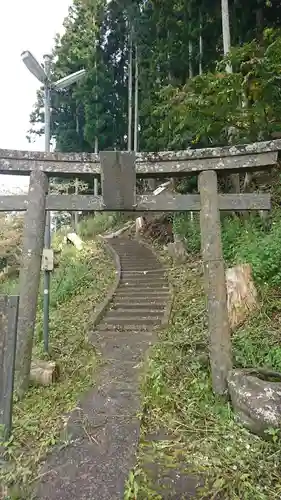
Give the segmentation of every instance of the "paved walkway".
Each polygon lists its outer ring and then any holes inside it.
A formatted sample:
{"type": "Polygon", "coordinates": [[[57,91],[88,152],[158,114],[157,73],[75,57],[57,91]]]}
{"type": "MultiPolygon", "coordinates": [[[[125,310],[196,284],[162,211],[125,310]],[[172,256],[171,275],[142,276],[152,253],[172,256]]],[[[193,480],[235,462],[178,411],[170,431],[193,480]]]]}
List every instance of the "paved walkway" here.
{"type": "Polygon", "coordinates": [[[139,436],[140,424],[137,414],[141,408],[139,388],[140,363],[145,353],[156,337],[155,327],[160,324],[164,316],[165,305],[169,297],[169,289],[164,270],[151,251],[134,240],[119,238],[111,240],[112,245],[120,257],[122,272],[121,282],[113,299],[112,306],[92,336],[92,341],[101,352],[104,363],[99,372],[97,386],[90,390],[82,399],[78,408],[72,413],[69,423],[71,442],[61,449],[56,449],[50,454],[42,471],[41,479],[37,489],[37,500],[112,500],[123,499],[125,482],[134,463],[139,436]]]}

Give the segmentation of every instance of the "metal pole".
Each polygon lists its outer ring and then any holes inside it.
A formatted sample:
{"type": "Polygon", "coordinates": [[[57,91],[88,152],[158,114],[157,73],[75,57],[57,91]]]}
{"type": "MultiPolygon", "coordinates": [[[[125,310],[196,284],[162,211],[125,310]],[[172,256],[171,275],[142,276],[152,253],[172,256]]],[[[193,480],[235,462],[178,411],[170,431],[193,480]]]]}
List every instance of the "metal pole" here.
{"type": "MultiPolygon", "coordinates": [[[[51,57],[48,55],[44,55],[44,66],[45,72],[47,76],[47,81],[45,82],[44,93],[45,122],[45,152],[50,152],[51,128],[51,104],[49,80],[50,73],[51,57]]],[[[44,289],[43,312],[43,328],[44,350],[47,354],[49,351],[49,319],[50,297],[50,271],[44,271],[44,289]]],[[[49,249],[51,246],[51,213],[46,210],[45,238],[44,243],[45,248],[49,249]]]]}
{"type": "MultiPolygon", "coordinates": [[[[78,232],[79,216],[78,212],[76,210],[74,213],[74,228],[76,233],[78,232]]],[[[75,180],[75,195],[78,195],[79,191],[79,181],[77,177],[75,180]]]]}
{"type": "MultiPolygon", "coordinates": [[[[98,179],[96,176],[94,179],[94,195],[97,196],[98,196],[98,179]]],[[[96,135],[95,139],[95,143],[94,150],[95,154],[98,154],[98,138],[96,135]]]]}
{"type": "MultiPolygon", "coordinates": [[[[96,40],[95,47],[95,86],[96,84],[95,93],[95,97],[96,103],[95,107],[96,119],[96,129],[98,129],[98,116],[97,109],[98,95],[98,91],[97,87],[98,83],[97,64],[97,42],[96,40]]],[[[98,179],[96,176],[94,179],[94,195],[98,197],[98,179]]],[[[95,154],[98,154],[99,144],[98,137],[96,134],[95,138],[94,149],[95,154]]]]}
{"type": "MultiPolygon", "coordinates": [[[[76,131],[78,138],[79,136],[80,131],[79,122],[79,104],[77,104],[76,109],[76,131]]],[[[74,229],[76,233],[78,232],[79,216],[78,212],[76,210],[74,213],[74,229]]],[[[78,195],[79,189],[79,180],[77,177],[75,180],[75,195],[78,195]]]]}

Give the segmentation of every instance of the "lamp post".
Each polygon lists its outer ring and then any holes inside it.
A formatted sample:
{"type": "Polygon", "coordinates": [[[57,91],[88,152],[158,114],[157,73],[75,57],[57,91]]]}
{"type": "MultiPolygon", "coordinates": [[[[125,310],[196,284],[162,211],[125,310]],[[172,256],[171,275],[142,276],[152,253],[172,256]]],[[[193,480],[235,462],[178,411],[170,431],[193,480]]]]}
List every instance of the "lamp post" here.
{"type": "MultiPolygon", "coordinates": [[[[51,55],[44,55],[44,65],[43,67],[29,51],[24,51],[21,56],[24,63],[27,68],[44,86],[44,104],[45,116],[44,120],[45,148],[46,153],[50,152],[51,130],[51,91],[65,89],[82,79],[86,72],[84,69],[71,74],[53,83],[50,79],[51,55]]],[[[50,297],[50,271],[45,270],[44,273],[44,290],[43,313],[43,327],[44,349],[48,354],[49,348],[49,319],[50,297]]],[[[48,210],[46,213],[45,238],[45,248],[49,249],[51,246],[51,215],[48,210]]]]}

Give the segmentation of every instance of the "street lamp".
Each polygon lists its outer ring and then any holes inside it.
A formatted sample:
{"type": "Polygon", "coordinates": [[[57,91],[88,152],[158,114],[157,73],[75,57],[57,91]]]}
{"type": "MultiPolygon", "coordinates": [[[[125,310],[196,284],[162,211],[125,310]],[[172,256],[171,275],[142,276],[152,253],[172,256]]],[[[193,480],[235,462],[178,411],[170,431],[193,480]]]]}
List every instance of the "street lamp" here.
{"type": "MultiPolygon", "coordinates": [[[[84,69],[71,74],[55,82],[50,81],[51,56],[47,55],[44,56],[44,66],[39,63],[36,59],[29,51],[26,51],[21,54],[22,60],[27,68],[44,86],[44,99],[45,121],[44,125],[45,143],[45,152],[50,152],[51,128],[51,90],[61,90],[67,88],[78,81],[83,78],[86,72],[84,69]]],[[[43,323],[44,349],[48,354],[49,348],[49,318],[50,296],[50,271],[44,271],[44,299],[43,303],[44,319],[43,323]]],[[[45,248],[49,249],[51,246],[51,219],[50,212],[46,211],[45,239],[45,248]]]]}

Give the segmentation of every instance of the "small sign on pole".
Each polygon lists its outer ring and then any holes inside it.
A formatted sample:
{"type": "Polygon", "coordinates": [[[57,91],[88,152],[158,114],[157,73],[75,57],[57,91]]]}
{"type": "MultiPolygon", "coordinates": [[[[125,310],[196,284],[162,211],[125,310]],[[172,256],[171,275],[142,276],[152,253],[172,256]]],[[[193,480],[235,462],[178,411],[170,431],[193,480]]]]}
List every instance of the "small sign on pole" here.
{"type": "Polygon", "coordinates": [[[54,254],[53,249],[44,248],[43,250],[41,266],[41,270],[44,271],[49,271],[49,272],[53,271],[54,267],[54,254]]]}

